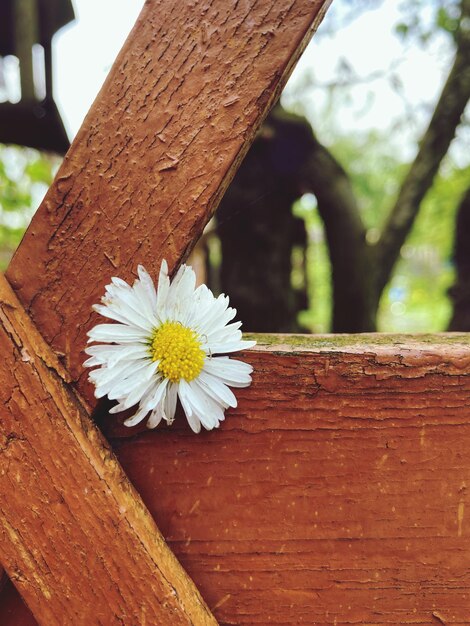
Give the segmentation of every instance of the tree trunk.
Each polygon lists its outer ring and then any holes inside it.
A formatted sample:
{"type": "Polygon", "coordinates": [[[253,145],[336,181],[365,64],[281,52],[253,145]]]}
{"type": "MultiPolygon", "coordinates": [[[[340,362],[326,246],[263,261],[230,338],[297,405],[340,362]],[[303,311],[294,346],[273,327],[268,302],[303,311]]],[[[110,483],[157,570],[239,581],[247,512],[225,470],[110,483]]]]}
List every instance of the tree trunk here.
{"type": "Polygon", "coordinates": [[[294,123],[277,110],[269,118],[241,166],[220,205],[217,214],[218,223],[217,232],[221,242],[222,254],[220,273],[221,290],[230,294],[231,300],[247,330],[269,332],[293,332],[301,330],[297,320],[297,312],[308,307],[305,288],[294,289],[291,282],[293,249],[298,245],[304,252],[306,247],[306,235],[303,221],[293,216],[292,205],[301,194],[298,178],[298,171],[306,157],[309,128],[294,123]]]}
{"type": "Polygon", "coordinates": [[[464,0],[455,59],[429,124],[422,136],[416,156],[401,186],[378,242],[373,245],[367,244],[365,227],[349,176],[325,146],[318,141],[306,120],[283,112],[280,108],[271,115],[269,126],[253,147],[219,210],[221,220],[219,230],[223,248],[222,287],[232,293],[234,302],[251,331],[296,331],[295,314],[298,309],[290,282],[290,257],[295,238],[295,223],[290,213],[291,204],[304,192],[313,192],[317,198],[319,211],[324,223],[332,268],[333,298],[333,332],[367,332],[376,330],[376,316],[381,295],[391,277],[402,246],[414,223],[423,199],[431,186],[453,138],[470,95],[470,31],[465,25],[470,16],[470,0],[464,0]]]}
{"type": "Polygon", "coordinates": [[[457,39],[457,49],[454,61],[429,124],[421,139],[418,152],[402,184],[394,206],[377,244],[378,290],[382,292],[389,280],[400,254],[400,250],[413,225],[423,199],[432,185],[441,163],[447,153],[470,97],[470,30],[467,25],[470,18],[470,0],[465,0],[462,4],[461,26],[457,39]]]}
{"type": "Polygon", "coordinates": [[[366,243],[365,230],[350,179],[345,171],[335,158],[317,139],[310,130],[310,157],[302,172],[306,187],[315,194],[318,202],[318,208],[325,226],[332,269],[333,297],[333,332],[359,332],[374,331],[377,300],[375,296],[375,277],[372,255],[373,251],[366,243]]]}
{"type": "Polygon", "coordinates": [[[453,287],[448,291],[453,302],[454,306],[453,316],[449,325],[449,331],[470,331],[470,187],[463,197],[458,210],[455,233],[454,254],[454,259],[456,267],[456,281],[453,287]]]}

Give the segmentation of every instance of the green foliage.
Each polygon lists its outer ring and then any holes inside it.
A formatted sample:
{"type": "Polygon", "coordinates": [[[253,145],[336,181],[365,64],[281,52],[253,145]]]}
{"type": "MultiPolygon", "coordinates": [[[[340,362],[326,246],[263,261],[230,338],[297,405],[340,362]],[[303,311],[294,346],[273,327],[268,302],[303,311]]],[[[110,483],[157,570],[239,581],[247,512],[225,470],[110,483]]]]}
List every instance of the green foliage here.
{"type": "MultiPolygon", "coordinates": [[[[392,279],[382,297],[378,315],[378,330],[412,332],[445,330],[451,313],[451,305],[446,292],[455,279],[452,258],[456,207],[470,179],[470,168],[452,165],[448,155],[440,169],[440,173],[421,206],[417,220],[403,248],[392,279]]],[[[351,70],[351,79],[342,80],[340,66],[335,84],[334,98],[325,101],[325,114],[317,115],[313,121],[318,134],[349,174],[367,234],[367,242],[372,245],[377,242],[383,225],[394,202],[401,182],[408,168],[409,151],[403,150],[399,137],[402,130],[416,130],[411,122],[416,111],[405,105],[402,118],[396,119],[391,133],[387,136],[372,132],[360,135],[353,130],[340,137],[340,110],[348,108],[348,98],[357,80],[351,70]]],[[[462,0],[402,0],[399,5],[400,18],[394,27],[398,36],[411,46],[419,45],[446,55],[451,52],[458,33],[462,0]]],[[[328,249],[316,207],[307,198],[307,203],[302,201],[293,209],[304,217],[308,229],[316,228],[314,240],[310,245],[318,249],[316,253],[309,250],[309,259],[315,254],[321,267],[309,268],[311,309],[301,315],[301,320],[314,332],[328,332],[331,306],[331,281],[328,271],[328,249]]],[[[376,8],[380,2],[364,4],[359,0],[338,0],[336,25],[350,22],[368,9],[376,8]]],[[[462,150],[462,137],[458,136],[450,152],[467,164],[465,146],[462,150]]],[[[388,75],[394,89],[406,102],[406,96],[398,72],[388,75]]]]}
{"type": "Polygon", "coordinates": [[[422,204],[419,214],[403,248],[392,279],[382,297],[379,309],[378,320],[379,329],[383,331],[434,332],[446,330],[452,311],[451,303],[447,295],[447,291],[454,281],[455,275],[452,258],[456,212],[461,197],[468,186],[470,178],[470,167],[460,169],[451,167],[447,162],[447,167],[441,168],[441,172],[422,204]]]}
{"type": "MultiPolygon", "coordinates": [[[[381,299],[378,316],[378,330],[384,332],[437,332],[446,330],[451,313],[451,305],[446,292],[455,279],[452,258],[456,210],[470,179],[470,166],[459,169],[448,161],[444,162],[440,173],[422,204],[420,212],[403,248],[393,276],[381,299]]],[[[367,135],[339,139],[331,148],[336,158],[347,168],[367,230],[367,239],[370,244],[376,243],[380,230],[396,197],[398,186],[408,166],[397,159],[386,137],[371,133],[367,135]]],[[[331,270],[324,230],[314,196],[306,194],[294,206],[294,213],[305,220],[308,236],[307,267],[310,309],[300,314],[300,323],[313,332],[329,332],[332,306],[331,270]]]]}
{"type": "Polygon", "coordinates": [[[331,268],[329,257],[328,248],[326,241],[323,223],[318,212],[316,198],[311,194],[306,194],[293,205],[293,213],[298,217],[304,219],[308,237],[308,244],[306,254],[307,291],[310,305],[309,309],[300,313],[299,324],[310,332],[319,333],[329,332],[331,324],[332,304],[331,268]]]}
{"type": "Polygon", "coordinates": [[[423,44],[427,44],[436,34],[444,32],[455,39],[458,28],[460,16],[460,0],[405,0],[400,6],[402,13],[402,21],[395,26],[396,33],[403,39],[415,38],[423,44]]]}
{"type": "Polygon", "coordinates": [[[45,154],[32,149],[13,146],[0,145],[0,269],[4,270],[8,264],[10,258],[20,241],[33,214],[51,183],[55,172],[60,162],[58,157],[45,154]]]}
{"type": "Polygon", "coordinates": [[[350,177],[354,192],[357,199],[362,219],[368,231],[368,238],[371,243],[375,242],[378,231],[398,190],[398,185],[407,167],[397,159],[395,150],[388,137],[374,130],[369,133],[359,134],[338,138],[330,148],[333,155],[343,166],[350,177]]]}

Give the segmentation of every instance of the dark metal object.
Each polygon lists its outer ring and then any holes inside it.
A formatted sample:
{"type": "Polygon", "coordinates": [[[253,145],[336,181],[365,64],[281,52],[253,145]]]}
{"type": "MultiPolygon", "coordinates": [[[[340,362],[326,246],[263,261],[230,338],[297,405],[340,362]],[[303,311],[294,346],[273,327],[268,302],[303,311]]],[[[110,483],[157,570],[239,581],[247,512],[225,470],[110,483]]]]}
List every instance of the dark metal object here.
{"type": "Polygon", "coordinates": [[[18,103],[5,102],[0,104],[0,143],[13,143],[63,153],[69,148],[69,142],[59,112],[53,99],[52,78],[52,61],[51,46],[53,35],[76,17],[70,0],[31,0],[32,13],[23,15],[25,5],[18,0],[3,0],[0,4],[0,56],[14,55],[20,57],[20,71],[22,75],[22,98],[18,103]],[[26,84],[32,80],[29,76],[25,77],[27,65],[31,63],[31,51],[34,44],[40,44],[44,51],[45,98],[41,101],[34,96],[34,86],[26,84]],[[23,19],[33,21],[28,29],[19,28],[19,24],[23,19]],[[18,41],[19,33],[28,31],[28,41],[18,41]],[[26,52],[25,58],[21,59],[22,51],[26,52]]]}

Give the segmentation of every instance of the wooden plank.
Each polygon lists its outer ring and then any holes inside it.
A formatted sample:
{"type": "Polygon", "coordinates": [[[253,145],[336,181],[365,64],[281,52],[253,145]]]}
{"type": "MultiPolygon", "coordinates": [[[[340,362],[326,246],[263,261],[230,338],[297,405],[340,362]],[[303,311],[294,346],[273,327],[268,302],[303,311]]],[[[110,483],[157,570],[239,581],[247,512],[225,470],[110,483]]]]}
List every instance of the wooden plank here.
{"type": "Polygon", "coordinates": [[[32,324],[4,278],[0,277],[0,459],[0,551],[3,565],[40,623],[48,626],[68,624],[128,624],[207,625],[216,623],[193,584],[169,550],[156,526],[96,427],[87,418],[85,407],[64,380],[67,374],[32,324]]]}
{"type": "Polygon", "coordinates": [[[138,20],[72,146],[52,186],[8,269],[7,278],[46,340],[62,358],[74,381],[80,378],[79,388],[90,403],[94,402],[91,388],[85,384],[82,364],[86,332],[96,320],[89,307],[100,298],[105,283],[116,273],[127,280],[140,262],[155,274],[163,257],[174,270],[197,240],[253,139],[255,132],[285,83],[295,63],[321,19],[330,0],[204,0],[174,4],[174,0],[152,0],[146,3],[138,20]]]}
{"type": "Polygon", "coordinates": [[[114,420],[103,424],[116,453],[174,551],[189,572],[220,623],[248,626],[272,624],[351,625],[470,625],[470,555],[469,551],[470,469],[470,335],[413,336],[260,337],[260,346],[242,356],[255,367],[252,388],[238,391],[239,409],[229,412],[220,430],[193,437],[181,415],[172,427],[126,438],[130,431],[119,428],[114,420]]]}

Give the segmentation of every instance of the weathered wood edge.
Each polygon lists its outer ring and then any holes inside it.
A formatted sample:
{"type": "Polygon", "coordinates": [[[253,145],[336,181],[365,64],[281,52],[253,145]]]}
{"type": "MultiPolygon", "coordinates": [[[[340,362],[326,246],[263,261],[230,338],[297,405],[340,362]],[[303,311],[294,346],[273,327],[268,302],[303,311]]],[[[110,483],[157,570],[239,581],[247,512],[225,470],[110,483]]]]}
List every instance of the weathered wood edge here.
{"type": "Polygon", "coordinates": [[[398,352],[402,349],[406,351],[413,349],[429,351],[449,350],[457,347],[470,350],[470,333],[420,333],[416,334],[380,333],[334,334],[281,334],[245,333],[243,338],[258,341],[254,350],[260,351],[299,352],[297,351],[320,352],[326,351],[364,353],[372,350],[377,351],[398,352]]]}
{"type": "Polygon", "coordinates": [[[65,374],[61,364],[34,327],[3,276],[0,276],[0,348],[2,355],[0,362],[0,549],[4,566],[40,624],[101,624],[136,623],[145,618],[147,624],[207,625],[216,623],[196,588],[167,546],[153,520],[99,431],[87,417],[84,404],[70,386],[64,383],[65,374]]]}
{"type": "MultiPolygon", "coordinates": [[[[282,386],[293,383],[287,373],[293,369],[310,368],[312,389],[319,389],[323,383],[335,394],[338,401],[350,392],[348,385],[367,385],[370,378],[401,381],[404,386],[414,379],[423,379],[427,376],[437,376],[442,382],[453,377],[470,378],[470,334],[462,333],[421,334],[414,335],[369,333],[352,335],[251,334],[245,333],[244,338],[257,340],[257,345],[250,349],[230,356],[250,363],[254,367],[252,388],[235,390],[239,403],[238,408],[227,410],[227,423],[221,427],[230,429],[231,419],[246,416],[247,410],[252,417],[258,404],[261,415],[266,411],[269,384],[273,390],[271,396],[278,399],[299,392],[282,386]]],[[[107,414],[112,403],[104,400],[93,414],[105,434],[111,440],[138,436],[145,437],[146,428],[143,423],[129,429],[123,425],[125,416],[107,414]]],[[[250,419],[250,425],[242,420],[244,426],[257,428],[250,419]]],[[[183,414],[176,419],[179,424],[185,421],[183,414]]],[[[423,381],[423,394],[429,391],[423,381]]],[[[267,423],[261,421],[262,427],[268,427],[267,423]]]]}

